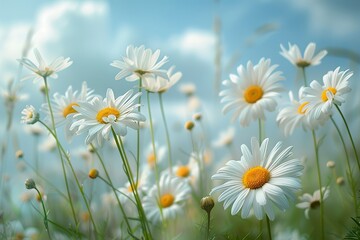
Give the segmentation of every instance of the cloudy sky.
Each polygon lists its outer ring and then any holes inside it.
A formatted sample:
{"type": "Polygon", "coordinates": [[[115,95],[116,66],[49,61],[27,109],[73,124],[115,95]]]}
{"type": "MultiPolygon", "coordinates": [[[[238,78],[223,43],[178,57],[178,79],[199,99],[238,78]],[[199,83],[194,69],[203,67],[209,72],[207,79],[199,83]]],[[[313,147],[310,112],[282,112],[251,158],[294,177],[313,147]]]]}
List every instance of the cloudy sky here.
{"type": "MultiPolygon", "coordinates": [[[[56,1],[0,0],[0,87],[4,89],[10,78],[17,78],[18,63],[16,59],[20,58],[29,30],[34,32],[28,57],[34,58],[32,50],[35,47],[39,49],[46,60],[50,61],[59,56],[70,57],[74,63],[70,68],[60,73],[60,79],[50,81],[51,87],[62,94],[70,84],[77,90],[84,81],[99,94],[104,95],[107,88],[113,88],[117,94],[121,94],[133,85],[122,81],[114,81],[117,70],[109,65],[113,60],[120,59],[129,43],[136,46],[143,45],[149,48],[161,50],[161,56],[167,55],[170,60],[167,66],[173,65],[184,74],[180,84],[192,82],[197,86],[198,94],[205,104],[218,105],[219,99],[214,80],[215,67],[214,60],[217,38],[214,32],[214,28],[220,29],[222,80],[226,79],[230,73],[235,73],[237,66],[248,61],[258,62],[261,57],[271,58],[273,63],[278,64],[286,79],[285,84],[288,89],[294,89],[293,83],[297,73],[287,60],[280,56],[280,44],[287,45],[288,42],[298,44],[302,50],[310,42],[315,42],[318,49],[343,48],[355,54],[360,54],[360,48],[358,42],[360,38],[359,16],[360,2],[356,0],[334,1],[325,0],[231,1],[166,1],[56,1]]],[[[322,65],[310,69],[309,73],[313,79],[319,79],[322,75],[338,66],[349,67],[349,58],[329,54],[323,61],[322,65]]],[[[23,92],[30,94],[30,98],[18,105],[16,120],[20,118],[20,112],[24,105],[32,104],[39,108],[43,99],[38,92],[39,87],[30,81],[22,82],[23,92]]],[[[166,97],[166,101],[173,104],[184,103],[185,99],[175,86],[166,97]]],[[[213,115],[218,116],[220,107],[215,107],[216,111],[213,115]]],[[[4,116],[3,107],[0,116],[4,116]]],[[[22,75],[27,73],[26,68],[22,75]]],[[[0,118],[1,123],[5,118],[0,118]]]]}

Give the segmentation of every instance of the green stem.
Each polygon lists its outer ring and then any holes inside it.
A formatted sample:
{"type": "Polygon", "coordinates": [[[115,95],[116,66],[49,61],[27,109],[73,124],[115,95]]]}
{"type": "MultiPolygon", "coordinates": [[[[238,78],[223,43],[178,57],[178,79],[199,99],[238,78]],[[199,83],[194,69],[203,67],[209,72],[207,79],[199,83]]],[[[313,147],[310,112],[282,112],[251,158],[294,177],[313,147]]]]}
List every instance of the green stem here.
{"type": "Polygon", "coordinates": [[[211,216],[210,212],[211,211],[207,212],[207,226],[206,239],[208,240],[210,235],[210,226],[211,216]]]}
{"type": "MultiPolygon", "coordinates": [[[[81,194],[87,209],[93,226],[94,230],[96,234],[96,239],[98,234],[98,233],[96,225],[88,202],[84,193],[83,188],[80,183],[77,177],[74,169],[68,156],[68,155],[65,150],[62,146],[55,134],[46,124],[39,120],[39,122],[43,124],[48,130],[50,133],[55,139],[56,140],[59,151],[61,151],[60,154],[61,160],[62,158],[62,153],[65,157],[66,155],[66,159],[69,165],[75,180],[77,186],[80,191],[81,194]]],[[[65,169],[64,164],[62,161],[63,169],[65,169]]],[[[71,199],[70,196],[69,194],[69,198],[71,199]]]]}
{"type": "Polygon", "coordinates": [[[266,215],[266,220],[268,232],[269,240],[272,240],[271,228],[270,223],[269,217],[266,215]]]}
{"type": "Polygon", "coordinates": [[[125,150],[123,147],[123,144],[121,138],[117,136],[113,128],[111,126],[111,130],[119,153],[123,163],[124,169],[125,174],[126,174],[131,187],[133,191],[132,192],[135,199],[137,209],[142,227],[142,231],[144,235],[145,239],[152,239],[152,238],[149,226],[141,202],[137,189],[137,185],[134,181],[133,175],[128,161],[125,150]]]}
{"type": "MultiPolygon", "coordinates": [[[[93,144],[91,144],[91,146],[98,158],[104,170],[106,176],[109,182],[108,185],[110,185],[114,193],[118,204],[121,212],[123,216],[129,232],[132,233],[134,233],[133,232],[129,223],[127,216],[123,207],[120,201],[117,193],[116,192],[112,182],[109,174],[106,168],[102,158],[98,152],[93,144]]],[[[104,180],[103,178],[100,179],[104,180]]]]}
{"type": "Polygon", "coordinates": [[[166,139],[168,150],[168,159],[169,163],[170,175],[172,172],[172,168],[173,166],[172,161],[171,146],[169,134],[167,123],[165,116],[164,108],[163,106],[162,93],[159,93],[159,97],[161,112],[163,120],[166,133],[166,139]]]}
{"type": "Polygon", "coordinates": [[[322,187],[321,176],[319,160],[318,152],[318,148],[315,131],[313,130],[312,129],[313,143],[314,143],[315,157],[316,162],[319,187],[320,195],[320,206],[321,224],[321,239],[323,240],[325,239],[324,222],[324,209],[323,194],[322,187]]]}
{"type": "Polygon", "coordinates": [[[260,118],[258,120],[259,134],[259,142],[261,146],[263,136],[262,135],[262,122],[260,118]]]}
{"type": "Polygon", "coordinates": [[[307,83],[307,79],[306,74],[305,67],[301,67],[303,75],[304,86],[307,87],[308,86],[307,83]]]}
{"type": "Polygon", "coordinates": [[[34,188],[37,192],[39,196],[40,202],[41,202],[44,214],[44,223],[46,230],[48,234],[49,239],[51,239],[51,237],[48,225],[48,221],[46,209],[44,204],[42,196],[40,192],[37,188],[38,187],[34,187],[34,188]]]}
{"type": "Polygon", "coordinates": [[[349,137],[351,141],[352,146],[356,159],[359,171],[360,171],[360,164],[359,159],[356,148],[355,147],[354,141],[348,125],[346,120],[342,112],[337,104],[334,104],[341,116],[341,118],[342,118],[347,130],[349,137]]]}
{"type": "MultiPolygon", "coordinates": [[[[136,178],[137,180],[139,176],[140,162],[140,122],[138,122],[137,137],[137,152],[136,157],[137,163],[136,174],[136,178]]],[[[139,103],[138,111],[140,114],[141,110],[141,94],[138,99],[138,105],[139,103]]],[[[139,83],[139,87],[138,92],[142,92],[142,79],[140,76],[139,83]]]]}
{"type": "MultiPolygon", "coordinates": [[[[159,198],[161,197],[160,190],[159,180],[159,176],[157,158],[156,148],[155,144],[154,131],[152,117],[151,110],[150,93],[151,92],[147,91],[147,102],[149,119],[150,129],[151,139],[153,152],[154,158],[154,167],[155,177],[157,188],[157,190],[159,198]]],[[[162,212],[162,208],[159,204],[160,208],[160,212],[162,221],[164,221],[162,212]]]]}
{"type": "Polygon", "coordinates": [[[330,117],[330,118],[338,133],[343,146],[343,148],[345,153],[346,159],[349,175],[351,187],[353,195],[354,208],[356,216],[357,216],[358,209],[357,204],[356,188],[354,182],[352,171],[350,164],[349,157],[345,143],[342,135],[339,128],[336,123],[332,117],[330,117]]]}
{"type": "Polygon", "coordinates": [[[53,135],[56,140],[57,147],[58,151],[61,161],[62,168],[64,179],[65,184],[69,201],[71,208],[72,213],[75,224],[77,227],[79,223],[77,218],[70,191],[64,161],[60,148],[57,136],[55,125],[54,117],[51,105],[51,103],[48,90],[48,86],[46,77],[44,77],[45,91],[45,95],[49,109],[51,118],[52,125],[53,129],[50,129],[46,124],[39,120],[39,122],[47,128],[49,132],[53,135]]]}

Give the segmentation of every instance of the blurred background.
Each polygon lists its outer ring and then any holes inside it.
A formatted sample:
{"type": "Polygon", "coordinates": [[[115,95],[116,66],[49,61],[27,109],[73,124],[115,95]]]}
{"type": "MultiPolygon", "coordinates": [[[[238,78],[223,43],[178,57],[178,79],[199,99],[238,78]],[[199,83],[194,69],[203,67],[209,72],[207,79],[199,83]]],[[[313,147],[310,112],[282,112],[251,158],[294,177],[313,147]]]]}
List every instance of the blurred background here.
{"type": "MultiPolygon", "coordinates": [[[[121,80],[115,82],[114,78],[118,70],[110,66],[111,62],[124,56],[127,45],[141,46],[161,51],[161,57],[167,55],[170,59],[166,66],[176,65],[176,70],[181,71],[183,75],[182,79],[164,95],[165,107],[173,141],[174,156],[181,156],[191,148],[189,136],[183,130],[183,125],[196,111],[203,114],[206,137],[212,150],[211,157],[216,170],[222,160],[233,158],[239,159],[240,143],[249,145],[251,136],[257,136],[257,121],[245,129],[237,122],[230,122],[230,114],[225,116],[221,112],[218,94],[222,87],[221,83],[241,64],[246,64],[249,60],[256,64],[262,57],[270,58],[273,64],[278,64],[286,79],[283,83],[286,89],[279,107],[284,106],[290,89],[296,93],[302,82],[300,72],[279,54],[281,44],[287,47],[288,43],[297,44],[303,52],[309,42],[317,43],[317,52],[326,48],[328,54],[319,66],[308,68],[308,81],[315,79],[321,81],[324,74],[340,66],[342,70],[349,69],[355,73],[351,80],[353,91],[349,94],[344,111],[350,122],[351,130],[359,131],[359,90],[360,36],[360,2],[356,0],[338,1],[334,0],[220,1],[139,1],[54,1],[0,0],[0,87],[2,91],[0,114],[0,139],[5,145],[5,158],[0,164],[6,181],[10,182],[12,199],[17,203],[24,189],[23,181],[34,173],[30,171],[19,171],[15,153],[19,148],[29,157],[30,162],[38,143],[45,148],[49,140],[44,136],[37,138],[26,132],[20,123],[21,111],[25,105],[34,105],[38,110],[45,99],[40,91],[41,84],[34,84],[31,80],[20,82],[29,71],[20,67],[17,61],[24,53],[34,61],[33,48],[38,48],[46,61],[50,62],[59,56],[70,57],[73,61],[73,65],[59,74],[59,78],[49,80],[51,93],[58,92],[64,94],[69,85],[78,90],[84,80],[98,94],[104,96],[107,88],[112,88],[116,95],[121,95],[135,84],[121,80]],[[19,95],[24,99],[15,103],[11,134],[7,130],[6,94],[11,83],[17,83],[19,95]],[[227,130],[229,126],[235,127],[234,146],[230,156],[226,148],[213,146],[221,133],[227,130]],[[186,88],[193,88],[195,98],[190,99],[180,90],[186,88]]],[[[298,129],[293,136],[285,139],[275,123],[277,112],[267,114],[266,135],[270,136],[272,147],[279,140],[285,140],[287,145],[296,145],[293,152],[300,158],[312,151],[310,134],[298,129]]],[[[324,168],[328,159],[342,150],[332,148],[336,130],[320,129],[320,136],[329,135],[322,150],[322,165],[324,168]]],[[[52,158],[57,154],[40,153],[40,165],[50,173],[57,172],[52,158]]],[[[68,147],[80,152],[83,148],[84,135],[74,140],[68,147]]],[[[160,111],[154,98],[154,113],[155,123],[161,125],[160,111]]],[[[311,192],[317,189],[316,184],[308,183],[306,190],[311,192]]],[[[159,142],[164,143],[162,128],[158,128],[159,142]]],[[[149,137],[146,132],[144,139],[149,137]]]]}

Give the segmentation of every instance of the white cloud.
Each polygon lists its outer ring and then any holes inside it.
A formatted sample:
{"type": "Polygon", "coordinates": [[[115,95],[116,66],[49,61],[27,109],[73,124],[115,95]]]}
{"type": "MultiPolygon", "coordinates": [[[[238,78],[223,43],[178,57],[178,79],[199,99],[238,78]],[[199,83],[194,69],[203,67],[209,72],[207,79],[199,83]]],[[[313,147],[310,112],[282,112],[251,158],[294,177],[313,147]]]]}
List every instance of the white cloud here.
{"type": "Polygon", "coordinates": [[[212,32],[196,29],[188,29],[180,35],[174,36],[170,38],[169,43],[172,49],[179,51],[182,54],[195,56],[200,59],[206,61],[213,61],[215,45],[215,37],[212,32]]]}
{"type": "Polygon", "coordinates": [[[342,37],[347,36],[355,32],[359,32],[358,23],[360,20],[359,15],[355,16],[354,12],[350,13],[354,9],[351,9],[351,4],[347,5],[348,4],[335,5],[334,2],[325,0],[314,1],[312,0],[303,0],[301,1],[295,0],[290,1],[293,5],[293,6],[299,9],[307,11],[309,15],[310,21],[309,25],[314,32],[320,34],[326,33],[333,36],[342,37]]]}

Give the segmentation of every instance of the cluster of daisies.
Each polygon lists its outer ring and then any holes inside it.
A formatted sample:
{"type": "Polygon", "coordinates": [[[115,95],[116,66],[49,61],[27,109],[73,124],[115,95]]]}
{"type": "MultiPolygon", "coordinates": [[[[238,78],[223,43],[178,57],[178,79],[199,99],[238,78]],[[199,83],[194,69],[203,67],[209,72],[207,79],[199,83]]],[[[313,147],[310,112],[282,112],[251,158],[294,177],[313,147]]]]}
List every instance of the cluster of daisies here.
{"type": "MultiPolygon", "coordinates": [[[[128,46],[124,57],[110,64],[121,71],[115,76],[115,80],[139,81],[138,91],[130,90],[117,98],[112,89],[108,89],[104,98],[95,94],[84,82],[80,91],[76,91],[70,86],[64,94],[54,93],[52,100],[42,106],[42,110],[46,115],[45,121],[41,120],[39,114],[33,106],[27,106],[23,111],[22,122],[29,124],[39,122],[53,130],[63,126],[66,138],[70,141],[74,135],[86,133],[85,143],[101,146],[112,138],[126,137],[128,127],[137,130],[147,120],[140,110],[142,92],[162,94],[178,82],[182,75],[173,66],[168,69],[162,67],[169,61],[166,56],[159,60],[160,50],[153,51],[142,46],[138,47],[128,46]]],[[[269,138],[259,139],[253,137],[249,148],[244,144],[240,146],[241,152],[239,159],[229,161],[212,176],[216,186],[211,190],[210,195],[214,195],[219,192],[218,201],[223,203],[224,209],[231,208],[231,215],[240,213],[242,218],[253,216],[260,220],[266,216],[271,220],[275,219],[275,207],[283,211],[290,207],[290,202],[295,200],[296,192],[302,188],[300,179],[304,166],[298,158],[293,157],[292,147],[282,148],[282,142],[277,142],[272,149],[269,138]]],[[[147,163],[138,179],[133,179],[118,189],[120,202],[126,206],[136,202],[135,188],[139,194],[143,208],[149,221],[154,224],[162,223],[183,213],[183,207],[198,188],[203,168],[199,154],[191,153],[187,164],[178,164],[161,168],[160,154],[156,154],[156,148],[154,143],[152,149],[146,157],[147,163]]],[[[284,79],[281,71],[277,71],[277,65],[273,65],[270,59],[262,58],[256,65],[250,61],[245,66],[241,65],[237,68],[237,74],[230,74],[230,79],[223,82],[224,90],[220,92],[221,103],[225,103],[223,114],[233,110],[233,120],[239,119],[241,126],[247,126],[253,121],[259,121],[259,127],[266,118],[265,113],[277,110],[279,99],[284,88],[281,83],[284,79]]],[[[353,74],[348,70],[342,72],[339,67],[324,74],[322,84],[315,80],[299,89],[297,99],[291,91],[289,106],[280,110],[276,119],[285,136],[291,135],[295,128],[302,126],[305,130],[313,130],[324,123],[331,117],[334,106],[338,108],[345,100],[345,95],[350,91],[349,80],[353,74]]],[[[31,70],[34,80],[43,79],[46,85],[48,78],[56,78],[58,72],[70,66],[72,62],[67,58],[58,58],[48,66],[42,58],[39,52],[35,50],[38,66],[26,58],[19,60],[22,64],[31,70]]],[[[288,50],[281,45],[281,54],[297,67],[305,71],[306,67],[319,64],[328,52],[322,51],[315,55],[315,43],[310,43],[302,56],[297,45],[289,45],[288,50]]],[[[307,217],[310,208],[315,208],[329,196],[329,189],[321,186],[312,196],[307,193],[300,197],[301,202],[297,206],[304,209],[307,217]]],[[[219,144],[230,144],[233,139],[223,136],[219,144]]],[[[234,128],[229,130],[233,136],[235,133],[234,128]]]]}
{"type": "MultiPolygon", "coordinates": [[[[213,180],[221,180],[222,184],[214,188],[212,192],[222,192],[218,197],[218,201],[223,201],[225,209],[231,206],[231,214],[236,215],[241,209],[241,216],[245,218],[252,214],[258,219],[263,219],[264,213],[272,220],[274,216],[273,205],[282,210],[289,208],[288,200],[294,200],[295,192],[301,188],[300,177],[303,167],[299,160],[291,157],[291,147],[280,152],[281,143],[277,143],[275,147],[268,153],[268,138],[262,141],[252,138],[250,151],[245,144],[241,146],[242,155],[240,160],[231,160],[212,177],[213,180]]],[[[220,92],[221,102],[226,103],[223,109],[224,114],[233,110],[233,120],[239,119],[241,126],[247,126],[252,121],[265,121],[265,111],[275,112],[281,93],[284,89],[280,82],[284,79],[280,71],[276,71],[278,65],[271,65],[271,60],[262,58],[255,66],[250,60],[246,66],[240,65],[237,69],[238,75],[230,74],[230,79],[222,82],[226,89],[220,92]]],[[[283,131],[285,136],[291,135],[295,128],[302,126],[306,130],[313,130],[324,123],[331,117],[333,108],[338,107],[345,102],[345,95],[350,91],[349,80],[353,74],[350,70],[340,71],[340,67],[323,75],[322,85],[314,79],[309,86],[301,86],[297,100],[291,91],[289,92],[290,100],[289,106],[280,110],[276,119],[279,126],[283,131]]],[[[327,51],[323,50],[315,54],[316,44],[310,43],[302,56],[298,46],[289,44],[289,49],[285,49],[281,44],[281,54],[295,66],[305,71],[306,67],[317,65],[321,63],[322,58],[326,56],[327,51]]],[[[296,206],[306,209],[305,213],[308,218],[309,208],[317,208],[329,195],[329,189],[321,186],[312,196],[306,193],[300,198],[301,202],[296,206]]]]}
{"type": "MultiPolygon", "coordinates": [[[[85,81],[80,91],[74,91],[70,85],[64,94],[54,93],[50,103],[43,103],[41,110],[47,116],[42,121],[39,112],[32,106],[27,106],[22,112],[22,122],[29,124],[39,122],[44,125],[51,131],[53,123],[55,129],[63,127],[66,139],[70,142],[75,135],[86,133],[85,143],[100,147],[107,141],[111,140],[112,136],[126,137],[127,133],[127,127],[137,130],[146,120],[145,116],[139,111],[141,104],[139,98],[142,94],[142,89],[148,92],[162,94],[175,84],[182,76],[181,72],[174,72],[174,65],[167,70],[161,67],[167,62],[167,56],[159,60],[160,50],[153,51],[142,46],[138,47],[129,46],[126,50],[126,56],[119,60],[114,61],[111,65],[121,70],[115,77],[116,81],[124,78],[128,81],[142,81],[139,91],[130,90],[120,96],[116,97],[112,89],[107,90],[105,98],[95,94],[93,90],[88,87],[85,81]]],[[[131,179],[135,183],[135,187],[142,200],[143,207],[149,220],[155,224],[175,217],[182,212],[182,207],[191,196],[191,189],[196,189],[199,173],[198,155],[194,153],[190,153],[188,163],[178,163],[173,166],[161,167],[164,151],[151,149],[147,151],[146,160],[147,164],[143,166],[143,170],[138,179],[131,179]],[[158,184],[154,184],[157,173],[159,175],[158,184]]],[[[58,58],[52,64],[47,65],[37,49],[34,50],[39,67],[27,58],[19,60],[23,65],[30,69],[33,73],[25,78],[35,77],[34,80],[53,78],[57,78],[57,73],[71,65],[70,59],[58,58]]],[[[129,182],[118,189],[118,196],[122,204],[128,207],[130,213],[134,208],[130,206],[135,201],[133,193],[135,188],[129,182]]],[[[97,177],[98,172],[94,171],[88,174],[93,178],[97,177]]]]}

